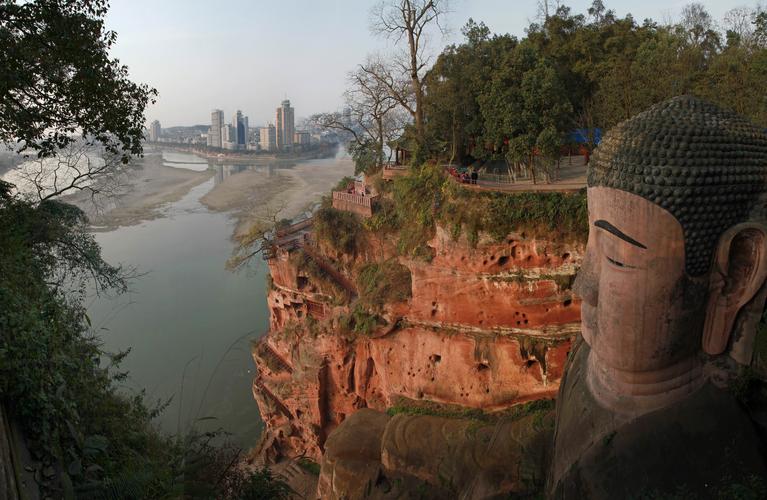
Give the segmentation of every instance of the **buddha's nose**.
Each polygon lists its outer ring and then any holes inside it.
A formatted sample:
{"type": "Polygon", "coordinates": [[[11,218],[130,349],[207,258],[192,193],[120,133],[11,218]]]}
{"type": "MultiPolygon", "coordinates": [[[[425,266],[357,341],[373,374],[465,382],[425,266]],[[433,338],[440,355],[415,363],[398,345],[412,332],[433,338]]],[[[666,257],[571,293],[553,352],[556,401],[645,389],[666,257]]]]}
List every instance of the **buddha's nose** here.
{"type": "Polygon", "coordinates": [[[595,308],[598,303],[598,265],[593,256],[593,252],[587,250],[581,267],[573,284],[573,292],[579,296],[583,302],[595,308]]]}

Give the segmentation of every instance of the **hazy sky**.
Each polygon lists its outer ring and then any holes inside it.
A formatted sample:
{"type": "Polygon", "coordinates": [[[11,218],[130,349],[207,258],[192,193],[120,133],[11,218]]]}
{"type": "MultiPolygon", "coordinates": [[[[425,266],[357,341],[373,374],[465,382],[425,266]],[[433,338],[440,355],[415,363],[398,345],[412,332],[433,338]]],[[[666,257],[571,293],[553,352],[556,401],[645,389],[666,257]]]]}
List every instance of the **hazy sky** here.
{"type": "MultiPolygon", "coordinates": [[[[248,115],[251,126],[274,121],[274,111],[284,97],[289,98],[296,109],[296,118],[305,117],[317,112],[335,110],[340,106],[346,75],[371,52],[388,52],[387,42],[369,32],[370,9],[377,0],[112,0],[107,22],[109,28],[118,32],[118,41],[112,53],[130,67],[132,79],[156,87],[160,94],[158,102],[147,111],[148,120],[159,119],[164,127],[209,123],[211,108],[223,108],[227,122],[236,108],[248,115]]],[[[522,36],[530,20],[536,16],[536,0],[451,0],[447,24],[451,34],[430,40],[437,49],[461,39],[460,29],[470,17],[486,23],[493,32],[522,36]]],[[[604,0],[605,4],[621,17],[630,12],[639,21],[649,17],[659,21],[667,17],[677,18],[687,0],[604,0]]],[[[726,11],[734,7],[754,4],[753,0],[701,0],[715,19],[720,20],[726,11]]],[[[586,12],[591,0],[564,1],[576,12],[586,12]]]]}

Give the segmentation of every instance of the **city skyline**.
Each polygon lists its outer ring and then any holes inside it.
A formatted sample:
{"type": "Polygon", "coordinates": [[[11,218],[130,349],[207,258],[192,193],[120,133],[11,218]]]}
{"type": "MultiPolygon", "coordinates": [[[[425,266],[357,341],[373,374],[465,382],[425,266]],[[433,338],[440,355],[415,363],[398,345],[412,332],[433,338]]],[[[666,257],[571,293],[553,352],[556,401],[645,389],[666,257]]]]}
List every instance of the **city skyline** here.
{"type": "MultiPolygon", "coordinates": [[[[167,127],[208,123],[210,109],[218,108],[231,112],[239,108],[256,123],[265,124],[274,117],[274,105],[289,96],[294,106],[300,111],[295,120],[320,112],[339,110],[347,76],[370,53],[391,53],[391,43],[370,33],[370,10],[376,0],[331,0],[321,3],[293,0],[278,3],[259,1],[232,0],[225,9],[211,8],[210,2],[171,0],[160,3],[147,0],[112,0],[106,26],[119,34],[111,54],[129,67],[131,78],[155,87],[160,93],[157,103],[147,109],[148,124],[156,118],[167,127]],[[268,40],[278,40],[279,50],[268,50],[268,40]],[[253,43],[231,43],[244,37],[253,43]],[[288,33],[284,23],[290,21],[288,33]]],[[[522,0],[513,4],[503,0],[453,0],[445,25],[451,30],[447,36],[433,36],[430,42],[436,54],[447,45],[462,40],[460,29],[469,18],[486,23],[492,32],[523,36],[528,22],[536,17],[537,0],[522,0]]],[[[689,1],[671,0],[647,0],[639,4],[625,0],[605,0],[606,6],[622,17],[631,12],[639,22],[648,17],[660,22],[667,17],[678,19],[682,8],[689,1]]],[[[702,0],[703,4],[718,22],[729,9],[743,5],[755,6],[756,0],[702,0]]],[[[576,13],[585,13],[592,0],[564,1],[576,13]]]]}

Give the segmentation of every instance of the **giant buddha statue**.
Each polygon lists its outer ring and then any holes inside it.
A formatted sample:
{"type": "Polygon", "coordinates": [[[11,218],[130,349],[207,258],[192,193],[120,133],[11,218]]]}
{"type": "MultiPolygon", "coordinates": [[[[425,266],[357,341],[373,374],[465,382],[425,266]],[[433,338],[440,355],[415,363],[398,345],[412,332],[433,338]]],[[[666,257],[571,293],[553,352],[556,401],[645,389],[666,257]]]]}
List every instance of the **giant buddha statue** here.
{"type": "Polygon", "coordinates": [[[742,484],[767,475],[761,441],[750,419],[728,389],[740,366],[750,364],[756,327],[765,302],[767,267],[767,231],[763,215],[767,185],[767,135],[744,119],[693,97],[681,96],[659,104],[611,129],[592,157],[588,170],[589,237],[587,252],[573,290],[582,297],[582,342],[574,349],[558,397],[554,455],[549,477],[551,495],[567,498],[623,498],[627,495],[669,495],[681,489],[702,496],[727,487],[722,481],[742,484]]]}
{"type": "MultiPolygon", "coordinates": [[[[767,297],[767,134],[744,119],[690,96],[680,96],[654,106],[612,129],[592,156],[588,169],[589,236],[586,255],[574,287],[582,299],[582,335],[571,351],[556,403],[554,432],[528,418],[468,432],[470,425],[432,416],[385,416],[365,409],[353,415],[328,439],[320,489],[327,498],[404,498],[383,480],[399,473],[397,481],[418,480],[438,488],[447,479],[461,498],[498,498],[507,493],[526,495],[545,488],[546,497],[559,499],[688,498],[728,497],[733,493],[767,494],[767,465],[762,432],[732,392],[732,384],[751,361],[757,325],[767,297]]],[[[431,498],[446,497],[438,491],[431,498]]]]}

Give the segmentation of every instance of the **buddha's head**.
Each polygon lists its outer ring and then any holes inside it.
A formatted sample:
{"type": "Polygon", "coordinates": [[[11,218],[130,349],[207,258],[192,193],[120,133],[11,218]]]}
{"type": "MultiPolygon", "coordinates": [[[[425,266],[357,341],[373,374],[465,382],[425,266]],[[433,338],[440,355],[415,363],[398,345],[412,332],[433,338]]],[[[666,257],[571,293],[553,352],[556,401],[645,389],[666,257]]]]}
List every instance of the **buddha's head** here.
{"type": "Polygon", "coordinates": [[[583,337],[590,347],[587,379],[593,395],[604,405],[620,411],[639,412],[663,406],[693,391],[702,382],[704,361],[728,352],[733,346],[733,329],[739,314],[749,307],[757,309],[763,305],[767,270],[767,231],[754,214],[765,205],[761,198],[767,189],[767,135],[744,119],[687,95],[658,104],[612,129],[592,157],[588,173],[589,238],[584,262],[574,289],[582,298],[583,337]]]}

